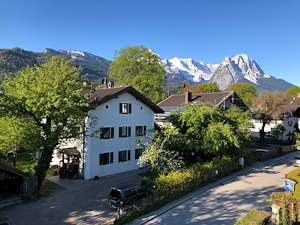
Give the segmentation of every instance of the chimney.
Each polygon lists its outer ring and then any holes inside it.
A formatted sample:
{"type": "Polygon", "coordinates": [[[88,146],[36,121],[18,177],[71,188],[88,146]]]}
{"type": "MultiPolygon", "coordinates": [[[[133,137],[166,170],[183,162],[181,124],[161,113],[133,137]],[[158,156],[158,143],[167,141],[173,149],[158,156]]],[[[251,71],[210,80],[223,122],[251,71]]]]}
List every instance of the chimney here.
{"type": "Polygon", "coordinates": [[[187,103],[191,102],[192,98],[192,92],[188,91],[186,91],[184,95],[185,95],[185,104],[189,104],[187,103]]]}
{"type": "Polygon", "coordinates": [[[297,93],[297,98],[300,99],[300,93],[297,93]]]}

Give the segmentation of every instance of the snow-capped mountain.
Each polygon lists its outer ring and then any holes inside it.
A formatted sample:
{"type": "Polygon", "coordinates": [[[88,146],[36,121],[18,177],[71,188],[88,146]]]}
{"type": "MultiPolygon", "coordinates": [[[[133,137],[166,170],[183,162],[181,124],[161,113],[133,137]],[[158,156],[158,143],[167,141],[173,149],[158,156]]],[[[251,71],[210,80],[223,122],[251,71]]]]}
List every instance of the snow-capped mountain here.
{"type": "Polygon", "coordinates": [[[199,83],[206,82],[217,83],[221,90],[226,90],[231,84],[239,82],[246,82],[254,84],[259,90],[278,91],[285,91],[293,85],[283,80],[277,79],[264,72],[261,68],[258,63],[246,54],[238,54],[231,58],[226,56],[220,64],[205,64],[204,62],[195,60],[191,58],[179,58],[175,57],[170,59],[163,59],[162,63],[167,72],[169,83],[173,84],[184,83],[199,83]]]}
{"type": "MultiPolygon", "coordinates": [[[[245,54],[239,54],[231,58],[227,57],[219,64],[209,64],[190,58],[179,58],[175,57],[170,59],[163,59],[161,63],[167,71],[167,85],[174,86],[182,85],[183,83],[196,85],[200,83],[209,82],[214,82],[218,84],[221,90],[225,90],[232,84],[238,82],[247,82],[255,85],[258,90],[269,91],[286,91],[294,85],[269,75],[263,70],[255,60],[245,54]]],[[[11,49],[0,49],[0,56],[1,60],[0,67],[0,82],[6,74],[14,75],[20,70],[28,66],[34,66],[42,64],[51,56],[59,55],[74,61],[76,65],[80,68],[82,76],[87,79],[98,82],[108,76],[108,71],[111,61],[96,55],[84,51],[70,50],[56,50],[48,48],[41,52],[36,52],[28,51],[18,48],[11,49]]],[[[155,54],[159,55],[152,51],[155,54]]]]}
{"type": "Polygon", "coordinates": [[[191,58],[181,58],[173,57],[175,58],[168,59],[164,59],[162,60],[162,64],[166,70],[169,76],[168,78],[170,79],[183,80],[191,82],[199,82],[208,81],[218,66],[217,64],[205,64],[205,63],[201,61],[197,61],[191,58]]]}
{"type": "Polygon", "coordinates": [[[110,65],[111,61],[107,60],[103,58],[90,53],[84,51],[70,50],[55,50],[48,48],[47,48],[42,52],[46,55],[60,55],[73,60],[77,65],[81,66],[82,72],[85,78],[86,78],[90,80],[95,81],[107,76],[107,72],[110,65]]]}

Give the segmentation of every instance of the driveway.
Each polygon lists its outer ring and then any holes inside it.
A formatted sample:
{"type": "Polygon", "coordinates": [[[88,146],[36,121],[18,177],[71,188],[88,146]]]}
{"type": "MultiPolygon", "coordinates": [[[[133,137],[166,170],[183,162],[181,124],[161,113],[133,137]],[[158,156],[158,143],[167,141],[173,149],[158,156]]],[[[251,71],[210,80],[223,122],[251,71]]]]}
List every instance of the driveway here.
{"type": "Polygon", "coordinates": [[[284,174],[295,168],[289,165],[289,161],[298,153],[293,153],[282,157],[258,164],[253,167],[234,175],[230,177],[214,183],[175,202],[159,210],[133,222],[132,225],[152,225],[156,224],[165,225],[182,225],[186,224],[209,225],[233,225],[237,220],[241,216],[253,209],[266,210],[270,211],[269,203],[268,201],[272,192],[278,191],[282,191],[284,174]]]}
{"type": "Polygon", "coordinates": [[[123,184],[135,182],[142,178],[137,175],[137,171],[107,177],[94,181],[72,180],[61,180],[56,177],[50,177],[49,180],[58,184],[60,188],[49,196],[42,198],[37,201],[27,203],[12,207],[0,212],[0,216],[8,217],[9,221],[14,225],[59,225],[74,224],[79,225],[102,224],[112,224],[116,216],[116,212],[108,208],[108,192],[111,186],[114,185],[123,183],[123,184]]]}

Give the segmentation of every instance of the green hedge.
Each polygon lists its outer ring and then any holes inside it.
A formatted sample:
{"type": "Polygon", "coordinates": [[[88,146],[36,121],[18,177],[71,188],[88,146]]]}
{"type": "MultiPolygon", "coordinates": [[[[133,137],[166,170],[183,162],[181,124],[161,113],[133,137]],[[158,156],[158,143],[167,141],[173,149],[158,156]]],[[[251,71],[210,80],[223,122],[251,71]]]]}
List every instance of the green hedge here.
{"type": "Polygon", "coordinates": [[[154,195],[159,196],[164,196],[169,193],[180,192],[188,188],[198,186],[202,183],[214,179],[216,176],[221,175],[223,176],[233,171],[238,169],[238,159],[233,159],[227,156],[224,156],[219,158],[215,158],[213,161],[202,164],[196,164],[186,169],[172,172],[166,175],[162,175],[155,180],[154,195]],[[218,170],[218,173],[215,172],[218,170]]]}
{"type": "Polygon", "coordinates": [[[295,193],[294,191],[293,195],[296,199],[300,200],[300,168],[296,168],[298,169],[292,170],[292,171],[288,173],[288,178],[296,182],[297,182],[295,189],[295,193]]]}
{"type": "Polygon", "coordinates": [[[270,214],[266,213],[268,212],[260,211],[252,211],[247,214],[239,219],[239,221],[234,225],[264,225],[268,224],[268,223],[270,219],[270,214]]]}

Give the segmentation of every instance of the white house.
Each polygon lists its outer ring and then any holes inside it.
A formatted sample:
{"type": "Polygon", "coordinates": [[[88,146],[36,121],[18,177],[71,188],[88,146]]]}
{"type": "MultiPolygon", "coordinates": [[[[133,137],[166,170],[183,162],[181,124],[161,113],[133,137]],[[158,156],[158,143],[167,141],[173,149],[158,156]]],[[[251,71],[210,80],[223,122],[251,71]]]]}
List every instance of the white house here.
{"type": "MultiPolygon", "coordinates": [[[[154,113],[163,113],[163,110],[132,87],[129,86],[125,87],[100,89],[90,93],[90,108],[87,112],[87,115],[84,127],[84,134],[80,139],[69,141],[61,145],[59,152],[65,149],[70,150],[76,148],[80,154],[80,173],[84,179],[92,179],[96,177],[100,177],[137,169],[140,167],[138,159],[144,150],[144,143],[149,140],[149,135],[154,129],[154,113]]],[[[56,157],[60,154],[56,152],[56,157]]]]}
{"type": "MultiPolygon", "coordinates": [[[[285,141],[290,139],[292,134],[299,132],[300,104],[300,96],[299,96],[292,98],[286,103],[285,107],[282,107],[281,111],[276,114],[278,115],[273,116],[273,117],[270,123],[266,124],[265,128],[264,129],[265,132],[273,135],[280,124],[283,128],[283,132],[277,137],[281,140],[285,141]]],[[[258,138],[259,136],[260,131],[263,125],[262,121],[259,114],[255,114],[252,121],[253,122],[253,126],[251,130],[253,134],[253,136],[258,138]]]]}

